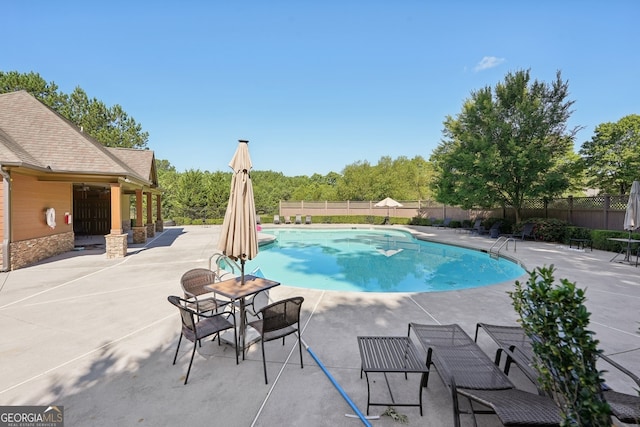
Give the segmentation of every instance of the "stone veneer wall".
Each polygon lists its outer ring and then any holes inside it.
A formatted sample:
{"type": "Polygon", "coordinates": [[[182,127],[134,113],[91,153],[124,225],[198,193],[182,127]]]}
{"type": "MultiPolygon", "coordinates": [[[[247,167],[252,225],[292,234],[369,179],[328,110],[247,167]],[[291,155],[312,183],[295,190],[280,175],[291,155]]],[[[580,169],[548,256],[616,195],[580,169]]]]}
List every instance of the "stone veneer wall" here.
{"type": "Polygon", "coordinates": [[[140,243],[144,243],[146,242],[147,234],[147,230],[146,226],[141,226],[143,227],[133,227],[133,243],[136,244],[140,243]]]}
{"type": "Polygon", "coordinates": [[[128,245],[128,234],[109,234],[105,236],[106,252],[107,259],[120,258],[125,257],[127,253],[128,245]]]}
{"type": "Polygon", "coordinates": [[[74,233],[71,231],[69,232],[11,243],[10,245],[11,263],[11,270],[18,269],[50,257],[73,250],[74,246],[74,233]]]}
{"type": "Polygon", "coordinates": [[[155,224],[151,223],[146,225],[146,237],[150,238],[155,236],[155,224]]]}
{"type": "Polygon", "coordinates": [[[156,232],[160,233],[164,231],[163,227],[164,227],[163,221],[161,220],[156,220],[156,229],[155,227],[156,232]]]}

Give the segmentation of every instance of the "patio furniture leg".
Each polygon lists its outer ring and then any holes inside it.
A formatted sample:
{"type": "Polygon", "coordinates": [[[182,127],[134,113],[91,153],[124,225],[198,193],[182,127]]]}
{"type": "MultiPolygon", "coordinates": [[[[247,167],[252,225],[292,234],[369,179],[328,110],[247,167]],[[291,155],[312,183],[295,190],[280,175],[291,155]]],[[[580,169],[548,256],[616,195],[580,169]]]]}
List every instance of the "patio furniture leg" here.
{"type": "Polygon", "coordinates": [[[177,358],[178,353],[180,346],[182,337],[182,333],[179,338],[179,339],[175,354],[174,356],[173,365],[175,365],[177,358]]]}
{"type": "Polygon", "coordinates": [[[187,383],[190,372],[196,351],[197,347],[197,344],[194,342],[193,350],[192,353],[188,369],[185,379],[184,385],[188,384],[187,383]]]}

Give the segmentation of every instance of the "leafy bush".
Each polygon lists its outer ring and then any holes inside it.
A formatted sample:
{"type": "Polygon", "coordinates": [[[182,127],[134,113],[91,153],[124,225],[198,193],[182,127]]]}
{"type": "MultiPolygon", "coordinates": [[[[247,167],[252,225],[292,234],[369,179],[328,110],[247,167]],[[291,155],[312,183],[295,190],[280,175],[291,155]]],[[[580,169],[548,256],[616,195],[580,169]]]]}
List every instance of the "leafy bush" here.
{"type": "Polygon", "coordinates": [[[529,278],[525,285],[516,280],[515,291],[509,293],[523,328],[532,339],[536,360],[533,364],[539,375],[538,379],[541,386],[557,402],[563,413],[563,426],[600,426],[611,425],[609,405],[602,399],[601,390],[603,381],[596,367],[596,360],[601,351],[597,348],[598,340],[594,339],[592,331],[588,330],[590,315],[583,303],[586,299],[584,290],[577,287],[575,283],[562,278],[559,285],[554,285],[554,266],[540,267],[529,273],[529,278]]]}
{"type": "MultiPolygon", "coordinates": [[[[621,249],[621,244],[622,243],[608,240],[610,238],[629,238],[629,232],[627,231],[596,230],[591,230],[591,238],[593,242],[593,246],[595,249],[599,249],[608,251],[617,252],[621,249]]],[[[640,239],[640,233],[631,233],[631,239],[640,239]]]]}
{"type": "Polygon", "coordinates": [[[570,238],[577,239],[589,239],[593,240],[591,235],[592,230],[588,228],[582,227],[571,226],[567,226],[565,234],[565,243],[568,243],[570,238]]]}
{"type": "Polygon", "coordinates": [[[442,222],[442,220],[435,220],[435,219],[418,216],[411,218],[408,223],[408,225],[429,226],[431,226],[442,222]]]}
{"type": "Polygon", "coordinates": [[[562,220],[550,218],[529,218],[517,224],[514,229],[514,233],[521,232],[522,228],[525,223],[534,223],[534,234],[537,240],[549,242],[565,242],[568,222],[562,220]]]}
{"type": "MultiPolygon", "coordinates": [[[[312,218],[312,223],[321,224],[364,224],[379,225],[384,223],[385,216],[361,215],[314,215],[312,218]]],[[[410,218],[390,217],[390,222],[393,224],[401,224],[405,225],[410,224],[410,218]]],[[[284,218],[281,215],[281,222],[284,218]]],[[[304,222],[304,216],[302,218],[304,222]]],[[[267,222],[263,222],[264,225],[267,222]]]]}
{"type": "Polygon", "coordinates": [[[223,218],[210,219],[212,218],[202,219],[193,219],[186,217],[173,217],[172,219],[175,223],[177,225],[218,225],[222,224],[223,218]]]}

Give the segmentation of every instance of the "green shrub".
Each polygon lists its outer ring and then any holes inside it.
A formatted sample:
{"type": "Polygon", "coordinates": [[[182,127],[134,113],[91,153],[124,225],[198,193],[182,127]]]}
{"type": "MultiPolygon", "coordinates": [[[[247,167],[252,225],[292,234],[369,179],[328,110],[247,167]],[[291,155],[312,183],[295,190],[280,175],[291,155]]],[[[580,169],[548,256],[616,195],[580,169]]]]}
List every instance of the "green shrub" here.
{"type": "MultiPolygon", "coordinates": [[[[629,231],[596,230],[591,230],[591,238],[593,242],[593,248],[603,250],[615,252],[619,251],[621,247],[621,243],[619,242],[607,240],[610,238],[629,238],[629,231]]],[[[631,239],[640,239],[640,233],[631,233],[631,239]]]]}
{"type": "Polygon", "coordinates": [[[589,239],[593,240],[592,237],[592,230],[588,228],[582,227],[571,226],[567,226],[565,234],[565,243],[569,243],[569,239],[573,238],[576,239],[589,239]]]}
{"type": "Polygon", "coordinates": [[[531,223],[535,224],[534,230],[534,234],[537,240],[549,242],[565,242],[568,222],[562,220],[550,218],[529,218],[517,224],[514,228],[514,233],[521,232],[522,228],[525,223],[531,223]]]}
{"type": "Polygon", "coordinates": [[[600,397],[603,380],[596,366],[596,360],[601,351],[597,347],[598,343],[589,327],[590,314],[585,307],[585,292],[573,283],[561,278],[559,286],[554,284],[554,266],[548,267],[540,267],[529,273],[529,278],[525,285],[516,280],[515,291],[509,293],[523,328],[532,340],[536,359],[533,365],[539,375],[538,379],[541,386],[558,404],[563,414],[563,426],[600,426],[611,425],[609,405],[600,397]]]}
{"type": "Polygon", "coordinates": [[[408,223],[409,225],[426,226],[430,226],[434,225],[435,222],[430,219],[431,218],[426,218],[417,216],[410,219],[408,223]]]}

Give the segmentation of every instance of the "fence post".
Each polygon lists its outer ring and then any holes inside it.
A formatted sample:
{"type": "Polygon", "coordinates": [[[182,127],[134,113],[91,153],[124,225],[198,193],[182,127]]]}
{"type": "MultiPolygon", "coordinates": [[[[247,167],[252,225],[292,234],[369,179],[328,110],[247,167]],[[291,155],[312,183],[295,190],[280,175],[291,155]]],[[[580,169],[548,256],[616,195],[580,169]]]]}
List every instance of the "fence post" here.
{"type": "Polygon", "coordinates": [[[544,217],[546,219],[548,219],[548,202],[546,196],[544,199],[543,197],[544,217]]]}
{"type": "Polygon", "coordinates": [[[608,215],[610,207],[610,196],[609,194],[605,194],[604,199],[604,209],[603,216],[604,220],[603,229],[608,230],[608,215]]]}
{"type": "Polygon", "coordinates": [[[573,224],[573,201],[574,203],[573,195],[569,195],[568,198],[568,219],[567,219],[570,224],[573,224]]]}

